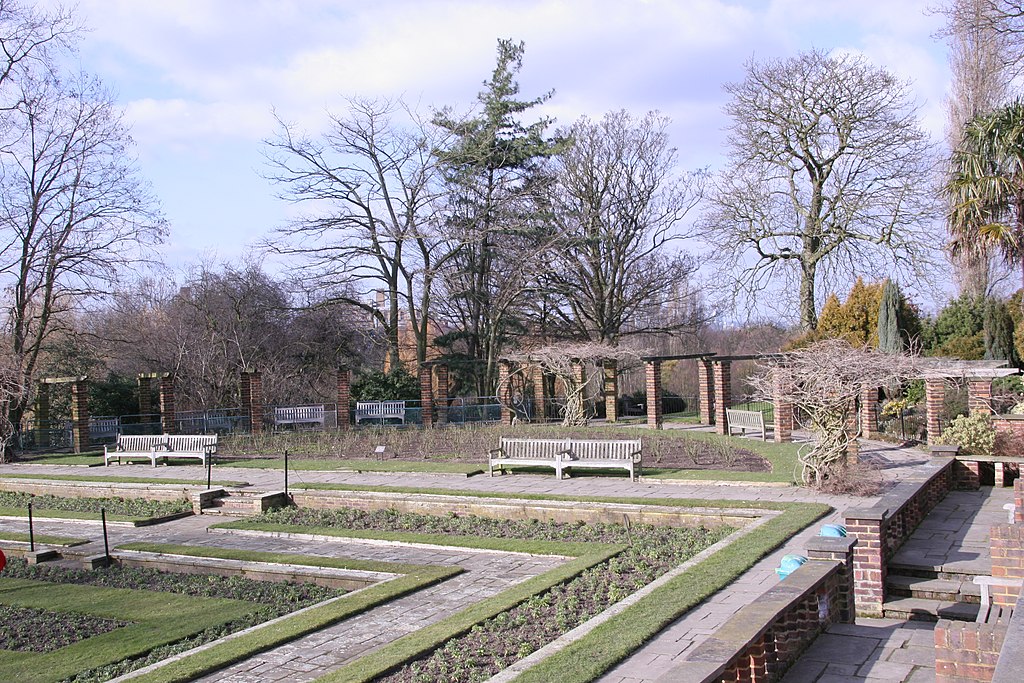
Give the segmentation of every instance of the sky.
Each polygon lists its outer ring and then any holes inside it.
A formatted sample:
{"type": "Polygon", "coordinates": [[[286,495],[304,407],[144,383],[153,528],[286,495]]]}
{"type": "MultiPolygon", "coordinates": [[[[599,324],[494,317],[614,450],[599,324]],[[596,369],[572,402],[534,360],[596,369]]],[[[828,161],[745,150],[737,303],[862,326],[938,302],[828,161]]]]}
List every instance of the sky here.
{"type": "Polygon", "coordinates": [[[945,45],[934,36],[944,21],[927,9],[941,0],[497,0],[174,0],[78,0],[77,15],[88,28],[76,55],[82,69],[97,75],[116,93],[135,140],[139,166],[159,198],[172,231],[164,253],[169,264],[180,269],[203,259],[240,260],[258,240],[287,223],[295,208],[276,196],[277,189],[267,180],[263,141],[275,135],[274,113],[313,135],[326,129],[329,112],[342,112],[346,97],[400,96],[423,112],[446,106],[468,109],[493,68],[498,38],[525,42],[525,60],[518,78],[524,97],[555,91],[542,112],[567,125],[583,114],[597,119],[610,110],[624,109],[639,115],[654,109],[672,118],[671,136],[684,169],[717,168],[723,163],[725,83],[741,81],[745,62],[788,57],[811,48],[857,53],[909,81],[926,129],[942,140],[949,75],[945,45]]]}

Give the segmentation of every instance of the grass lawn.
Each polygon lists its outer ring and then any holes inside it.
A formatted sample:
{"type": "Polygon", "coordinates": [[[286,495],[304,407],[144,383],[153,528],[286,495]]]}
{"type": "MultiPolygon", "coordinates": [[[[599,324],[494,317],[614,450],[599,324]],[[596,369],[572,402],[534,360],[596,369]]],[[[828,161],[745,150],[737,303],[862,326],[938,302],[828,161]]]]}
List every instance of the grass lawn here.
{"type": "Polygon", "coordinates": [[[28,683],[47,683],[61,680],[82,671],[143,654],[154,647],[172,642],[254,611],[258,606],[246,601],[189,597],[167,593],[73,585],[60,585],[24,579],[0,579],[0,603],[21,607],[31,607],[59,611],[71,611],[112,619],[128,620],[133,624],[77,642],[48,653],[0,651],[0,680],[28,683]]]}
{"type": "Polygon", "coordinates": [[[73,453],[56,453],[22,454],[15,463],[32,464],[75,465],[103,465],[103,451],[88,451],[79,454],[73,453]]]}
{"type": "MultiPolygon", "coordinates": [[[[483,473],[487,466],[476,463],[441,462],[403,460],[341,459],[331,459],[325,458],[309,459],[291,458],[289,462],[289,470],[300,471],[350,471],[373,472],[407,472],[461,474],[468,476],[483,473]]],[[[228,467],[284,470],[284,459],[280,458],[261,458],[240,460],[222,461],[218,465],[228,467]]]]}
{"type": "Polygon", "coordinates": [[[798,483],[800,473],[800,465],[797,457],[801,444],[765,442],[759,439],[740,437],[727,437],[707,432],[687,431],[687,438],[699,439],[711,442],[725,440],[732,444],[752,451],[768,460],[772,467],[771,472],[749,472],[718,470],[644,468],[643,476],[655,479],[689,479],[707,481],[737,481],[798,483]]]}

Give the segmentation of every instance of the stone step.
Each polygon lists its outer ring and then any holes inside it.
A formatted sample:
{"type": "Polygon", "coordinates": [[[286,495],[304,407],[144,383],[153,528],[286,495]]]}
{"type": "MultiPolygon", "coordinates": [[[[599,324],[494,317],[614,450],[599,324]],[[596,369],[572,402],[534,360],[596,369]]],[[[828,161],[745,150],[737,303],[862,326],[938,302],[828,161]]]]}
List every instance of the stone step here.
{"type": "Polygon", "coordinates": [[[902,598],[919,598],[949,602],[963,602],[975,604],[980,603],[980,588],[970,580],[933,579],[910,576],[889,574],[886,580],[886,589],[887,595],[902,598]]]}
{"type": "Polygon", "coordinates": [[[890,599],[883,604],[883,617],[888,618],[922,621],[936,621],[941,618],[964,621],[975,621],[980,605],[941,600],[932,600],[921,598],[906,597],[890,599]]]}
{"type": "Polygon", "coordinates": [[[991,573],[988,569],[980,566],[967,571],[938,566],[934,567],[917,564],[910,564],[891,562],[888,565],[888,574],[929,579],[936,579],[952,581],[961,581],[965,583],[970,583],[974,576],[991,573]]]}

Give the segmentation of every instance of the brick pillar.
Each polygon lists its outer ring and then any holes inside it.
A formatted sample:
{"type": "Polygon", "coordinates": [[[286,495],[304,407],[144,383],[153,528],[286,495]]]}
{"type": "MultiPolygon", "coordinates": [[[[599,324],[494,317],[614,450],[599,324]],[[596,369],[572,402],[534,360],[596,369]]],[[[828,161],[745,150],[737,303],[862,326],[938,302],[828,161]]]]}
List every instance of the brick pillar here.
{"type": "Polygon", "coordinates": [[[647,426],[654,429],[663,429],[663,423],[661,372],[661,360],[645,361],[645,374],[647,426]]]}
{"type": "Polygon", "coordinates": [[[860,397],[861,406],[860,410],[861,432],[864,437],[869,439],[875,437],[879,434],[878,421],[878,416],[876,411],[878,391],[877,387],[863,388],[860,397]]]}
{"type": "Polygon", "coordinates": [[[941,417],[944,408],[945,386],[943,379],[927,379],[925,383],[927,413],[926,424],[928,445],[934,445],[941,432],[941,417]]]}
{"type": "Polygon", "coordinates": [[[1014,481],[1014,500],[1015,504],[1014,519],[1014,523],[1019,525],[1024,524],[1024,479],[1019,478],[1014,481]]]}
{"type": "Polygon", "coordinates": [[[350,411],[352,374],[350,369],[346,367],[342,367],[338,369],[337,382],[337,405],[336,409],[337,419],[337,425],[339,429],[346,430],[350,428],[351,424],[351,415],[350,411]]]}
{"type": "Polygon", "coordinates": [[[538,365],[533,368],[532,376],[534,403],[534,421],[541,423],[546,422],[547,416],[547,401],[545,375],[543,366],[538,365]]]}
{"type": "MultiPolygon", "coordinates": [[[[1016,524],[1000,524],[990,527],[991,575],[996,578],[1024,579],[1024,527],[1016,524]]],[[[991,586],[992,604],[1002,607],[1014,607],[1020,595],[1021,588],[1013,587],[991,586]]]]}
{"type": "Polygon", "coordinates": [[[421,413],[422,424],[424,428],[428,428],[433,427],[434,423],[433,398],[433,374],[431,366],[427,365],[421,365],[418,372],[419,376],[420,391],[421,413]]]}
{"type": "Polygon", "coordinates": [[[968,381],[968,408],[971,413],[977,410],[983,411],[988,414],[993,414],[992,405],[992,383],[991,379],[980,379],[976,378],[968,381]]]}
{"type": "Polygon", "coordinates": [[[721,434],[728,434],[726,409],[731,406],[731,362],[722,360],[713,361],[713,377],[716,433],[721,434]]]}
{"type": "Polygon", "coordinates": [[[511,366],[509,362],[504,360],[499,361],[497,390],[498,392],[498,401],[500,405],[500,423],[506,425],[511,425],[513,416],[510,404],[511,398],[511,389],[509,381],[511,373],[511,366]]]}
{"type": "Polygon", "coordinates": [[[250,420],[251,433],[256,434],[263,433],[263,416],[264,410],[262,393],[261,376],[259,372],[251,371],[241,373],[241,396],[243,410],[250,420]]]}
{"type": "Polygon", "coordinates": [[[845,525],[849,534],[858,540],[853,552],[854,600],[857,614],[870,617],[881,617],[884,600],[884,591],[887,569],[884,543],[888,511],[879,507],[846,511],[845,525]]]}
{"type": "Polygon", "coordinates": [[[88,402],[89,386],[87,380],[78,379],[71,384],[71,409],[73,445],[75,453],[80,453],[87,449],[90,443],[89,422],[89,409],[88,402]]]}
{"type": "Polygon", "coordinates": [[[449,399],[448,393],[449,387],[448,369],[446,364],[439,364],[435,366],[437,384],[436,401],[436,424],[443,425],[448,423],[449,399]]]}
{"type": "Polygon", "coordinates": [[[603,364],[604,378],[604,399],[607,422],[617,422],[618,395],[617,372],[617,361],[613,360],[605,360],[603,364]]]}
{"type": "Polygon", "coordinates": [[[792,432],[795,426],[794,409],[793,403],[784,396],[784,388],[777,378],[774,383],[773,399],[774,427],[773,438],[776,443],[792,442],[792,432]]]}
{"type": "Polygon", "coordinates": [[[847,464],[857,464],[859,461],[859,454],[860,450],[859,446],[858,435],[859,430],[858,413],[855,402],[851,401],[846,414],[845,427],[846,437],[849,441],[847,445],[846,460],[847,464]]]}
{"type": "Polygon", "coordinates": [[[161,427],[164,434],[172,434],[176,433],[176,423],[175,412],[176,406],[175,395],[174,376],[170,373],[166,373],[160,377],[159,395],[159,399],[161,418],[161,427]]]}
{"type": "Polygon", "coordinates": [[[50,442],[50,385],[45,383],[40,382],[37,386],[37,392],[35,406],[35,422],[38,433],[37,437],[38,441],[41,446],[49,446],[50,442]]]}
{"type": "Polygon", "coordinates": [[[714,408],[713,373],[712,364],[710,360],[706,358],[700,358],[698,368],[699,390],[699,415],[700,423],[706,425],[714,424],[715,415],[714,408]]]}
{"type": "Polygon", "coordinates": [[[140,421],[144,423],[152,422],[153,407],[152,400],[152,378],[148,375],[138,375],[137,379],[138,389],[138,405],[140,416],[140,421]]]}
{"type": "Polygon", "coordinates": [[[811,539],[806,546],[808,560],[838,561],[842,566],[840,570],[838,595],[839,609],[839,621],[843,623],[854,623],[856,614],[854,575],[854,551],[859,539],[852,537],[840,538],[819,536],[811,539]]]}
{"type": "MultiPolygon", "coordinates": [[[[1006,637],[1008,628],[1006,624],[985,624],[939,619],[934,629],[935,659],[935,683],[960,683],[992,681],[1006,637]]],[[[1012,680],[1013,674],[1003,680],[1012,680]]]]}

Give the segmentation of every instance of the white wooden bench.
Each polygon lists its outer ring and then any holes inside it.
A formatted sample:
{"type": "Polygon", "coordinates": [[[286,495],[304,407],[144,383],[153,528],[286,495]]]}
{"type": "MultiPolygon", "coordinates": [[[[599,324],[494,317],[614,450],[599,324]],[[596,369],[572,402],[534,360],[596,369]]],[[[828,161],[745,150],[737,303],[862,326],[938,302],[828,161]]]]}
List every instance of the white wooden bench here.
{"type": "Polygon", "coordinates": [[[325,422],[325,405],[311,405],[313,406],[279,407],[274,409],[274,418],[275,426],[290,425],[318,425],[323,429],[325,422]]]}
{"type": "Polygon", "coordinates": [[[503,473],[508,466],[541,466],[554,468],[556,477],[561,479],[566,472],[574,468],[616,469],[621,468],[629,472],[631,480],[635,481],[641,472],[641,440],[592,440],[570,439],[524,439],[502,438],[499,447],[488,452],[489,473],[492,477],[496,469],[503,473]]]}
{"type": "Polygon", "coordinates": [[[215,452],[217,445],[217,435],[129,435],[119,434],[113,447],[104,445],[104,464],[109,465],[112,460],[117,460],[119,465],[124,460],[148,459],[155,468],[162,458],[166,464],[167,458],[199,459],[205,466],[215,452]]]}
{"type": "Polygon", "coordinates": [[[358,424],[362,421],[366,420],[379,422],[383,424],[385,420],[393,419],[397,419],[401,424],[405,424],[405,401],[365,401],[363,402],[357,402],[354,417],[355,423],[358,424]]]}
{"type": "Polygon", "coordinates": [[[1024,584],[1024,580],[1017,578],[996,577],[980,575],[974,577],[973,582],[981,587],[981,602],[976,623],[996,623],[1003,619],[1008,619],[1012,612],[1012,608],[1006,607],[1000,607],[992,604],[990,594],[990,587],[1010,587],[1021,588],[1024,584]]]}
{"type": "Polygon", "coordinates": [[[760,411],[753,411],[733,409],[726,409],[726,418],[729,436],[733,436],[733,429],[738,430],[744,436],[748,430],[760,432],[763,441],[767,441],[767,434],[764,419],[764,414],[760,411]]]}

